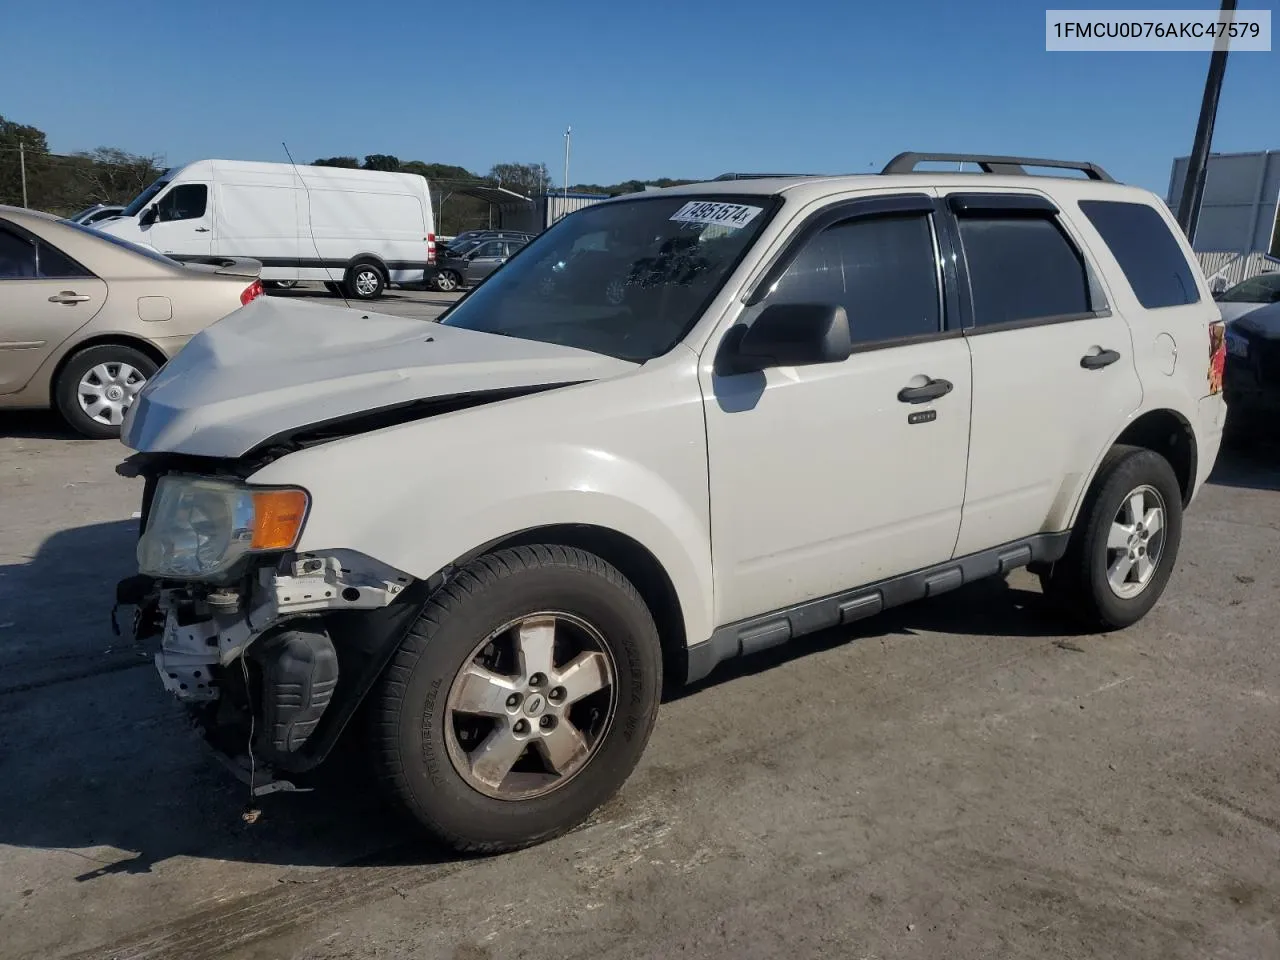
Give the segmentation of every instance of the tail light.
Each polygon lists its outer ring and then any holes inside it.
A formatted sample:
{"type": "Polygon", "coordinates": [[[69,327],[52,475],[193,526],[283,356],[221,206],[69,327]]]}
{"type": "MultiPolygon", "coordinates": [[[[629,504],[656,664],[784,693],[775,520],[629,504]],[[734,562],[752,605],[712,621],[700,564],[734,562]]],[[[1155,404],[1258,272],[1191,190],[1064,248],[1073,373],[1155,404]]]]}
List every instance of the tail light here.
{"type": "Polygon", "coordinates": [[[436,243],[435,236],[433,233],[427,235],[427,261],[430,266],[436,264],[436,243]]]}
{"type": "Polygon", "coordinates": [[[240,294],[240,299],[242,306],[247,304],[263,294],[263,286],[260,279],[256,279],[240,294]]]}
{"type": "Polygon", "coordinates": [[[1227,349],[1225,340],[1226,324],[1222,320],[1211,322],[1209,329],[1210,360],[1208,374],[1209,395],[1215,395],[1222,392],[1227,349]]]}

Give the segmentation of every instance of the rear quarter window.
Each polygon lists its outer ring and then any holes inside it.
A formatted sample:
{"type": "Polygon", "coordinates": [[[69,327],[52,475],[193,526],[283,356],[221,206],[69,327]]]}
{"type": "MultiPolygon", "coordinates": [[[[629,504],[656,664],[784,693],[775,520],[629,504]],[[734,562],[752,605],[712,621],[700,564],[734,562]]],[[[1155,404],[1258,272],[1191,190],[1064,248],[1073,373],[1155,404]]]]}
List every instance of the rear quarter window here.
{"type": "Polygon", "coordinates": [[[1081,210],[1101,236],[1115,258],[1139,302],[1144,308],[1153,309],[1198,303],[1201,299],[1194,272],[1175,237],[1162,216],[1153,207],[1140,203],[1117,201],[1083,200],[1078,203],[1081,210]]]}

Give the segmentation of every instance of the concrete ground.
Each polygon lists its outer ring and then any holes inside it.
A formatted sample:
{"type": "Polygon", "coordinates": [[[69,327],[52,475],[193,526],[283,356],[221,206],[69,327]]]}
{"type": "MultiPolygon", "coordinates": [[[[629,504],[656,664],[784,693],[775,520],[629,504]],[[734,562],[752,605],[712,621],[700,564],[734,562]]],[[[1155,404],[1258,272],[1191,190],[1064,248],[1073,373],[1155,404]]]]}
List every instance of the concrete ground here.
{"type": "Polygon", "coordinates": [[[1180,563],[1164,599],[1141,625],[1108,637],[1071,635],[1042,609],[1038,589],[1027,575],[979,585],[740,663],[665,705],[644,760],[621,794],[583,828],[541,847],[494,859],[454,859],[397,825],[359,777],[324,792],[267,797],[247,821],[245,792],[190,741],[150,666],[108,627],[114,581],[130,572],[140,485],[112,474],[123,447],[68,438],[53,416],[0,416],[0,958],[150,958],[478,960],[485,958],[993,958],[1272,958],[1280,956],[1280,678],[1275,629],[1280,616],[1280,450],[1225,457],[1186,520],[1180,563]]]}

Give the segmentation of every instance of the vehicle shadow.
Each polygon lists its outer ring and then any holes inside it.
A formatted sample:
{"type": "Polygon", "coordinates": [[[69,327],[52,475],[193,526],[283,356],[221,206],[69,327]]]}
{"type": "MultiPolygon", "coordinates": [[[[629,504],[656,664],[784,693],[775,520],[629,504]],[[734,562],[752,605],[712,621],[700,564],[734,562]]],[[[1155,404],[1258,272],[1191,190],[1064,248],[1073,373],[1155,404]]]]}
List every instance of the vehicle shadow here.
{"type": "Polygon", "coordinates": [[[1233,444],[1223,446],[1208,482],[1215,485],[1246,489],[1280,491],[1280,444],[1273,440],[1260,440],[1247,445],[1233,444]]]}
{"type": "Polygon", "coordinates": [[[48,410],[22,410],[20,411],[0,411],[0,437],[35,439],[77,440],[87,443],[99,442],[82,436],[73,431],[56,411],[48,410]]]}

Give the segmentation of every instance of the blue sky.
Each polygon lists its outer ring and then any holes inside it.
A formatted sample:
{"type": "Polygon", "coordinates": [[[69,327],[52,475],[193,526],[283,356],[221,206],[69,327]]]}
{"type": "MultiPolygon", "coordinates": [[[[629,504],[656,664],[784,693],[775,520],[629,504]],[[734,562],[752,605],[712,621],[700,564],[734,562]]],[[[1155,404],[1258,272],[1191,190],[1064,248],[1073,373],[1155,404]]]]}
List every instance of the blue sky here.
{"type": "MultiPolygon", "coordinates": [[[[556,182],[562,178],[564,129],[573,125],[570,181],[608,183],[630,178],[709,177],[731,170],[850,172],[875,170],[900,150],[996,152],[1096,160],[1120,179],[1166,193],[1171,159],[1189,153],[1208,61],[1208,53],[1049,53],[1044,50],[1044,4],[999,0],[874,3],[843,0],[703,2],[692,0],[436,3],[273,0],[259,5],[147,4],[117,0],[46,0],[5,19],[5,54],[0,60],[0,115],[46,130],[52,150],[64,152],[104,145],[163,155],[169,165],[201,158],[283,160],[282,139],[301,163],[323,156],[381,153],[484,170],[497,161],[546,161],[556,182]]],[[[1213,145],[1220,152],[1279,148],[1280,52],[1232,54],[1213,145]]],[[[1172,8],[1133,1],[1110,6],[1172,8]]]]}

